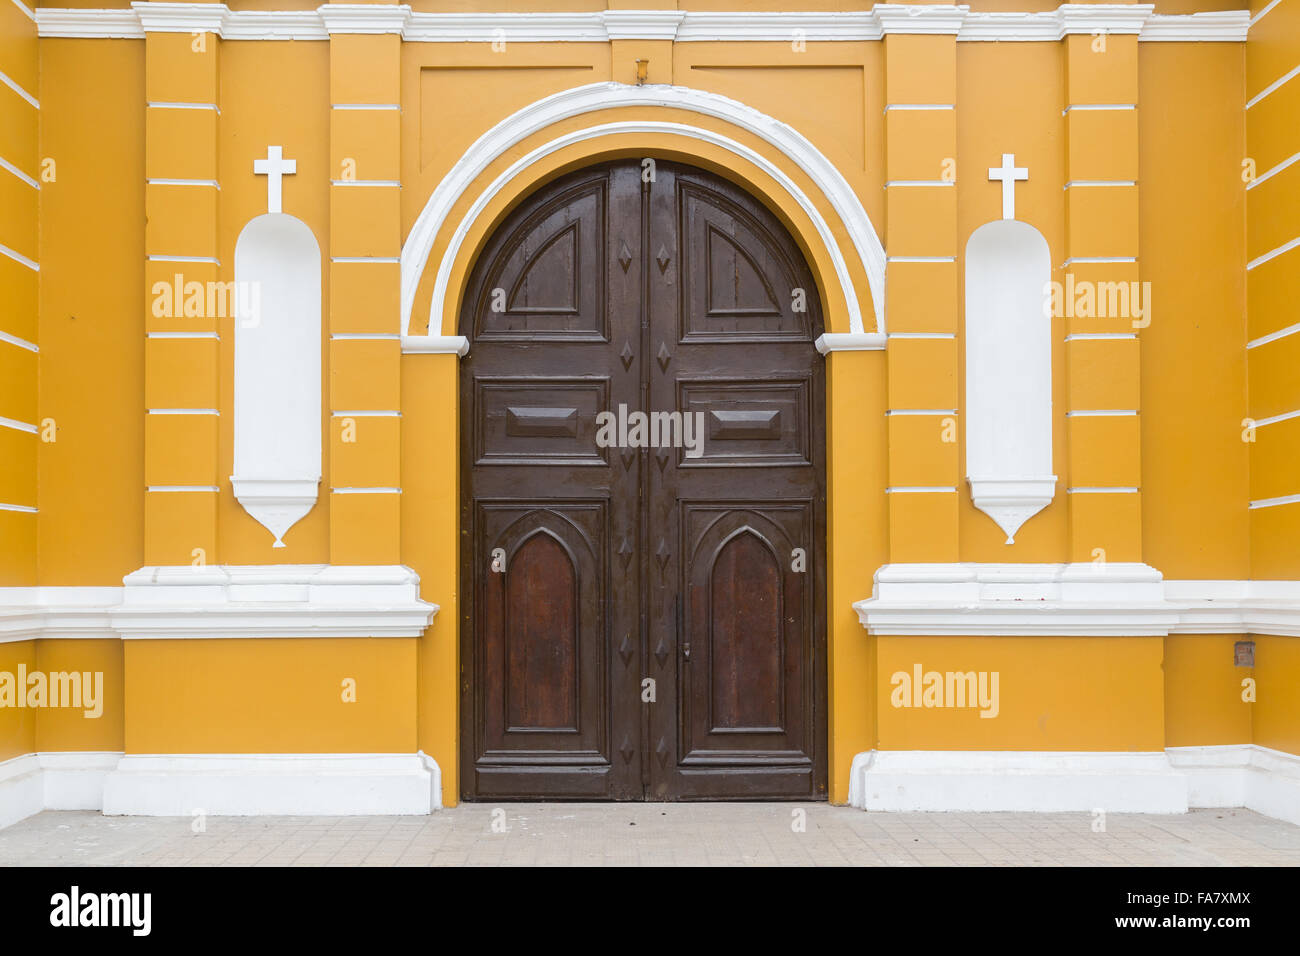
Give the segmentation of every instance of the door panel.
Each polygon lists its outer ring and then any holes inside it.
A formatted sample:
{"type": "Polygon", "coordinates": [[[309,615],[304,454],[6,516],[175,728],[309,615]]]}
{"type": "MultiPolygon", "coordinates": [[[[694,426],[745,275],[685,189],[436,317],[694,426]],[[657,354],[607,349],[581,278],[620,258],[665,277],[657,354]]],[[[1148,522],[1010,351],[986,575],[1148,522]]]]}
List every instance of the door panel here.
{"type": "Polygon", "coordinates": [[[639,159],[575,172],[546,186],[507,216],[481,254],[466,295],[461,328],[473,339],[462,369],[462,762],[465,798],[654,799],[825,798],[824,366],[812,343],[822,326],[815,287],[796,246],[770,211],[730,183],[693,168],[660,162],[653,183],[642,182],[639,159]],[[671,448],[654,441],[602,447],[596,415],[623,411],[685,415],[700,429],[675,428],[671,448]],[[703,443],[688,448],[681,438],[697,434],[703,443]]]}

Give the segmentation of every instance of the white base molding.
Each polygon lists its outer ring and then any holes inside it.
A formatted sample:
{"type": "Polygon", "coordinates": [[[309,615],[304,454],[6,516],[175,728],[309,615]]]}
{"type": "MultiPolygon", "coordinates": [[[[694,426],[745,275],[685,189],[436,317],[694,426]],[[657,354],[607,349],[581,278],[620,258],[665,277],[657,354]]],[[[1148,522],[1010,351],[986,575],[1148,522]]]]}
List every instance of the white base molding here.
{"type": "Polygon", "coordinates": [[[106,777],[117,765],[123,754],[112,752],[59,752],[26,754],[0,763],[0,829],[46,809],[61,810],[101,809],[106,777]]]}
{"type": "Polygon", "coordinates": [[[1300,757],[1250,744],[1226,746],[1180,747],[1152,753],[1068,752],[868,751],[854,757],[850,778],[849,804],[860,809],[897,812],[919,811],[1104,812],[1182,813],[1191,808],[1244,808],[1300,826],[1300,757]]]}
{"type": "Polygon", "coordinates": [[[1172,765],[1187,777],[1189,785],[1189,805],[1193,807],[1220,808],[1243,807],[1300,826],[1300,756],[1249,744],[1237,745],[1168,748],[1167,752],[1172,765]]]}
{"type": "Polygon", "coordinates": [[[860,809],[884,811],[1067,812],[1101,809],[1110,812],[1181,813],[1188,809],[1187,779],[1175,770],[1164,752],[1140,753],[1078,752],[870,751],[856,755],[851,769],[849,804],[860,809]]]}
{"type": "Polygon", "coordinates": [[[1066,564],[1012,563],[887,564],[876,570],[871,598],[853,603],[861,624],[872,634],[898,636],[1166,636],[1170,634],[1240,634],[1300,636],[1300,580],[1164,580],[1158,569],[1138,562],[1087,562],[1066,564]]]}
{"type": "Polygon", "coordinates": [[[299,754],[291,755],[126,755],[104,783],[103,812],[107,815],[189,816],[199,813],[217,816],[281,815],[296,816],[333,815],[425,815],[441,802],[433,790],[436,777],[427,767],[433,760],[424,754],[299,754]]]}
{"type": "Polygon", "coordinates": [[[218,816],[276,815],[424,815],[443,806],[441,772],[436,762],[425,753],[388,755],[352,754],[126,756],[116,752],[31,753],[0,762],[0,829],[44,810],[100,810],[107,815],[192,816],[198,812],[218,816]]]}

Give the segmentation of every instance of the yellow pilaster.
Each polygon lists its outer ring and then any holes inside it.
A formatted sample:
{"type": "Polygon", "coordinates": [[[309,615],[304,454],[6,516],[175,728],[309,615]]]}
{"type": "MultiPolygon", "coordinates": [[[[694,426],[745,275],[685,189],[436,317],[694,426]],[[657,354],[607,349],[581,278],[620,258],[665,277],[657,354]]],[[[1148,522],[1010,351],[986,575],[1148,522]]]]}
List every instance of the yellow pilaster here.
{"type": "Polygon", "coordinates": [[[214,32],[151,32],[145,40],[145,302],[146,306],[145,377],[145,564],[156,565],[218,563],[216,510],[221,479],[217,462],[219,391],[220,320],[216,301],[205,294],[209,283],[219,279],[218,220],[219,176],[216,145],[220,120],[219,77],[220,37],[214,32]]]}
{"type": "Polygon", "coordinates": [[[400,564],[400,516],[401,508],[399,268],[400,244],[400,37],[395,33],[330,33],[330,176],[329,419],[330,559],[333,564],[400,564]]]}
{"type": "Polygon", "coordinates": [[[1141,561],[1140,330],[1151,321],[1150,290],[1142,282],[1138,254],[1138,94],[1137,37],[1132,35],[1073,35],[1065,38],[1066,229],[1064,260],[1056,276],[1063,289],[1058,304],[1065,321],[1068,466],[1065,483],[1069,506],[1069,561],[1141,561]]]}
{"type": "Polygon", "coordinates": [[[958,560],[958,500],[960,477],[958,454],[957,300],[956,103],[956,35],[890,35],[885,38],[885,169],[886,191],[885,246],[888,252],[888,498],[890,562],[949,562],[958,560]]]}

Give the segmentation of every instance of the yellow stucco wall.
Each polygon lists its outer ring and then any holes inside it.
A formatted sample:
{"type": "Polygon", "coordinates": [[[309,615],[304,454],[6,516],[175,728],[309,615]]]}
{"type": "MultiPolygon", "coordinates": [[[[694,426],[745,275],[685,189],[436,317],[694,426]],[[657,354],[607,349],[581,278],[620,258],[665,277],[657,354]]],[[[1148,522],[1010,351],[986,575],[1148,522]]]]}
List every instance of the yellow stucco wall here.
{"type": "MultiPolygon", "coordinates": [[[[952,257],[955,262],[890,264],[889,330],[950,337],[891,340],[888,352],[835,352],[827,361],[830,796],[845,800],[852,756],[866,749],[1155,750],[1167,745],[1255,742],[1296,750],[1294,684],[1300,669],[1294,638],[1259,638],[1259,704],[1231,700],[1231,638],[869,637],[849,605],[870,595],[873,572],[888,561],[1065,562],[1106,549],[1110,560],[1145,560],[1172,578],[1300,577],[1300,504],[1248,511],[1249,499],[1293,493],[1300,420],[1262,427],[1254,445],[1241,441],[1241,421],[1300,406],[1286,343],[1245,351],[1245,341],[1291,323],[1296,271],[1281,259],[1245,274],[1240,264],[1300,229],[1277,220],[1300,187],[1300,164],[1246,194],[1241,157],[1255,154],[1262,172],[1294,152],[1295,87],[1243,110],[1244,102],[1296,61],[1295,0],[1281,0],[1249,43],[1146,43],[1115,36],[1104,54],[1078,36],[1056,43],[960,43],[942,35],[806,45],[759,43],[511,43],[506,54],[482,44],[402,43],[392,35],[259,43],[161,34],[142,40],[42,39],[38,56],[30,22],[0,13],[0,69],[41,96],[40,124],[0,85],[0,154],[35,176],[40,155],[57,159],[58,179],[39,192],[40,238],[24,203],[0,203],[0,242],[17,249],[29,231],[41,264],[38,310],[35,275],[0,257],[0,329],[41,344],[39,386],[34,354],[0,343],[0,417],[57,421],[57,442],[3,429],[0,503],[33,489],[40,516],[0,510],[0,585],[114,585],[142,564],[242,564],[405,563],[420,574],[422,597],[441,609],[421,639],[72,642],[0,645],[0,653],[111,674],[108,714],[97,723],[0,711],[0,759],[36,748],[138,752],[429,752],[442,768],[446,803],[459,795],[457,358],[397,351],[397,264],[330,263],[332,257],[395,256],[435,187],[483,131],[540,97],[584,83],[630,79],[633,59],[650,59],[650,80],[725,94],[794,127],[837,165],[892,255],[952,257]],[[984,174],[1010,148],[1032,175],[1017,187],[1017,212],[1047,238],[1055,271],[1101,243],[1139,259],[1133,277],[1153,283],[1154,317],[1136,340],[1067,348],[1068,334],[1102,329],[1053,319],[1055,500],[1010,545],[964,489],[964,444],[943,442],[938,419],[884,415],[887,409],[954,409],[960,426],[965,396],[961,252],[973,230],[1000,214],[1000,188],[984,174]],[[250,166],[273,141],[299,166],[284,182],[284,208],[310,226],[322,250],[326,332],[386,334],[387,340],[323,340],[322,497],[279,548],[233,498],[233,320],[164,320],[150,314],[149,290],[160,277],[233,278],[233,246],[244,223],[265,209],[266,183],[250,166]],[[919,662],[936,670],[1000,671],[1003,711],[992,721],[966,711],[892,708],[889,675],[919,662]],[[363,420],[356,445],[342,443],[331,409],[400,410],[401,418],[363,420]],[[1141,411],[1134,421],[1066,419],[1097,396],[1141,411]],[[1065,489],[1098,476],[1142,493],[1071,500],[1065,489]],[[400,192],[331,187],[349,159],[362,179],[401,180],[400,192]],[[1140,182],[1102,199],[1065,187],[1066,181],[1106,177],[1140,182]],[[170,115],[144,106],[151,100],[213,102],[220,115],[170,115]],[[1134,102],[1132,115],[1062,114],[1071,104],[1134,102]],[[954,160],[956,189],[885,188],[888,182],[939,179],[954,160]],[[148,185],[145,178],[220,179],[220,191],[148,185]],[[146,254],[211,254],[221,266],[146,262],[146,254]],[[401,103],[389,116],[330,110],[338,102],[401,103]],[[887,486],[957,486],[956,495],[885,495],[887,486]],[[146,416],[146,407],[216,408],[215,417],[146,416]],[[401,495],[330,495],[329,487],[401,487],[401,495]],[[145,493],[145,486],[215,485],[216,493],[145,493]],[[199,328],[220,337],[178,341],[145,334],[199,328]],[[887,105],[954,103],[954,111],[885,110],[887,105]],[[358,703],[341,702],[338,682],[359,681],[358,703]]],[[[832,331],[848,331],[846,296],[810,219],[761,168],[693,139],[655,134],[595,139],[554,153],[510,182],[473,223],[452,268],[448,309],[427,329],[435,269],[477,193],[524,153],[560,134],[606,121],[651,118],[692,124],[737,139],[783,171],[811,197],[844,250],[852,245],[819,185],[769,143],[724,121],[678,110],[632,107],[574,117],[522,140],[478,175],[437,235],[417,292],[410,331],[454,334],[462,284],[495,223],[548,177],[610,156],[650,154],[705,165],[751,190],[784,220],[811,263],[832,331]]],[[[871,330],[876,320],[865,270],[848,255],[852,284],[871,330]]],[[[496,9],[603,9],[603,3],[519,1],[496,9]]],[[[1053,9],[1055,4],[1006,2],[975,9],[1053,9]]],[[[1187,0],[1159,12],[1211,9],[1187,0]]],[[[720,1],[681,8],[740,8],[720,1]]]]}

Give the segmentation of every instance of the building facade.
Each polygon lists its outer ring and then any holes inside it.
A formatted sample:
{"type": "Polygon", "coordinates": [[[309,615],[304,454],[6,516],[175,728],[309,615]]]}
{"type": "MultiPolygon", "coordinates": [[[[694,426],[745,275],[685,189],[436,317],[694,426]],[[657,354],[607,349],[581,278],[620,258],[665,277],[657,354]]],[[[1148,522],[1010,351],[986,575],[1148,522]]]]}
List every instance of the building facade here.
{"type": "Polygon", "coordinates": [[[0,824],[50,806],[124,813],[419,813],[467,799],[824,799],[871,809],[1182,810],[1244,805],[1300,823],[1300,290],[1300,0],[1059,5],[992,0],[967,5],[546,0],[318,6],[297,0],[47,7],[0,1],[0,824]]]}

